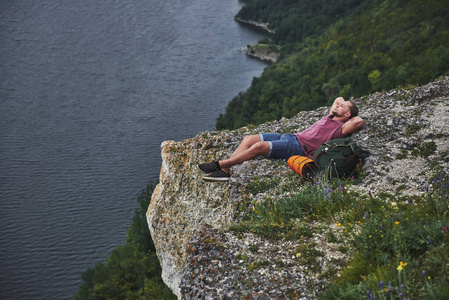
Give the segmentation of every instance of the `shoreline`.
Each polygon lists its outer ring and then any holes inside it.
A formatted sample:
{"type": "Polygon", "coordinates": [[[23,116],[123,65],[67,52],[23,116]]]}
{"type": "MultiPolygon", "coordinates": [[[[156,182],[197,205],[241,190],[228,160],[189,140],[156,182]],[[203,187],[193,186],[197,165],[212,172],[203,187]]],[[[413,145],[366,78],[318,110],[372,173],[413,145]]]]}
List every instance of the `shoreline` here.
{"type": "Polygon", "coordinates": [[[246,20],[239,18],[236,15],[234,18],[235,21],[243,24],[248,25],[256,29],[260,30],[269,34],[273,34],[274,32],[274,30],[272,30],[268,29],[268,23],[261,23],[254,21],[250,20],[246,20]]]}
{"type": "MultiPolygon", "coordinates": [[[[280,55],[278,52],[272,51],[267,45],[256,43],[258,44],[249,45],[240,49],[241,52],[245,52],[249,56],[255,58],[267,63],[276,63],[280,55]]],[[[237,22],[268,34],[272,35],[275,31],[268,29],[268,23],[261,23],[254,21],[250,20],[246,20],[239,18],[237,16],[233,18],[237,22]]]]}
{"type": "Polygon", "coordinates": [[[240,49],[241,52],[245,52],[250,57],[258,59],[269,64],[276,63],[280,55],[278,52],[271,51],[270,49],[267,45],[261,44],[255,44],[253,45],[249,45],[240,49]]]}

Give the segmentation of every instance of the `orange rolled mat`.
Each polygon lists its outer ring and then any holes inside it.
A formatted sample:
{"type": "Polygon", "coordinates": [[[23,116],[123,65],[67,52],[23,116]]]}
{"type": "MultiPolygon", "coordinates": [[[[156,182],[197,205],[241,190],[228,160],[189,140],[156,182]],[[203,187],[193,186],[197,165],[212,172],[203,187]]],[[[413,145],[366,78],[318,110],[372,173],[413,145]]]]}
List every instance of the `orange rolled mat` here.
{"type": "Polygon", "coordinates": [[[306,177],[308,173],[309,173],[314,170],[315,165],[314,161],[311,159],[305,156],[293,156],[288,159],[287,163],[290,168],[295,172],[302,176],[302,177],[306,177]]]}

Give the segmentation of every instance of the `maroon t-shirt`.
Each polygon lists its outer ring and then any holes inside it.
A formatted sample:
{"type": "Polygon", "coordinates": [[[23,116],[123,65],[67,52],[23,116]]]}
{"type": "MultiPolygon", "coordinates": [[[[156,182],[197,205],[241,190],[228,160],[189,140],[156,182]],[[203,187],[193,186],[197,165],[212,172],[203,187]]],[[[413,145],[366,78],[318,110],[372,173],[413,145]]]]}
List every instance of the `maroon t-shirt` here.
{"type": "Polygon", "coordinates": [[[300,143],[303,148],[305,155],[311,158],[316,150],[324,143],[333,139],[345,137],[349,135],[344,135],[341,130],[344,123],[338,120],[334,119],[334,115],[330,114],[315,123],[307,129],[301,132],[295,134],[300,143]]]}

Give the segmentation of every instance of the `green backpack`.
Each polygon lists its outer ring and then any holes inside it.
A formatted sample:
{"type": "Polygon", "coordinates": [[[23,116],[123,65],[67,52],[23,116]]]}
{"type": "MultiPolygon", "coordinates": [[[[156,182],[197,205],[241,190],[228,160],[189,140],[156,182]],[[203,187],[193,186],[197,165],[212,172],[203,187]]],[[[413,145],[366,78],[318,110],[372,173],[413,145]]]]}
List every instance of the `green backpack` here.
{"type": "Polygon", "coordinates": [[[319,168],[319,169],[324,170],[326,175],[330,177],[339,177],[339,178],[352,176],[358,164],[362,164],[366,156],[366,152],[359,147],[356,142],[351,139],[351,137],[346,137],[332,140],[324,143],[313,155],[313,159],[319,168]]]}

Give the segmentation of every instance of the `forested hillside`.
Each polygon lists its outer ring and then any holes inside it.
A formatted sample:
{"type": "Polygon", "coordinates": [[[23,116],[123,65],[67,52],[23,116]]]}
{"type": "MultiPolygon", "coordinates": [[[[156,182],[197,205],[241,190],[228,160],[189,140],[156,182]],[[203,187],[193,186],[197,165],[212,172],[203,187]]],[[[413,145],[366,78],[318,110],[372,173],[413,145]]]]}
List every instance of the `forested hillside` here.
{"type": "Polygon", "coordinates": [[[330,2],[323,0],[312,1],[284,0],[279,1],[265,0],[251,1],[247,1],[245,6],[239,12],[236,17],[246,20],[251,20],[262,23],[269,23],[268,27],[275,32],[272,37],[273,44],[285,45],[294,44],[301,41],[306,37],[317,36],[321,35],[327,28],[338,20],[352,14],[358,10],[360,5],[369,1],[363,0],[338,0],[330,2]]]}
{"type": "Polygon", "coordinates": [[[237,17],[269,24],[269,28],[275,31],[268,43],[280,45],[281,58],[277,63],[267,67],[260,78],[255,78],[247,91],[236,96],[229,104],[225,112],[217,120],[216,129],[237,128],[250,123],[257,124],[283,117],[290,117],[303,110],[308,110],[331,103],[336,96],[359,97],[366,94],[411,84],[422,84],[443,75],[449,75],[449,4],[447,0],[377,0],[372,1],[358,0],[323,1],[319,0],[248,0],[237,17]]]}

